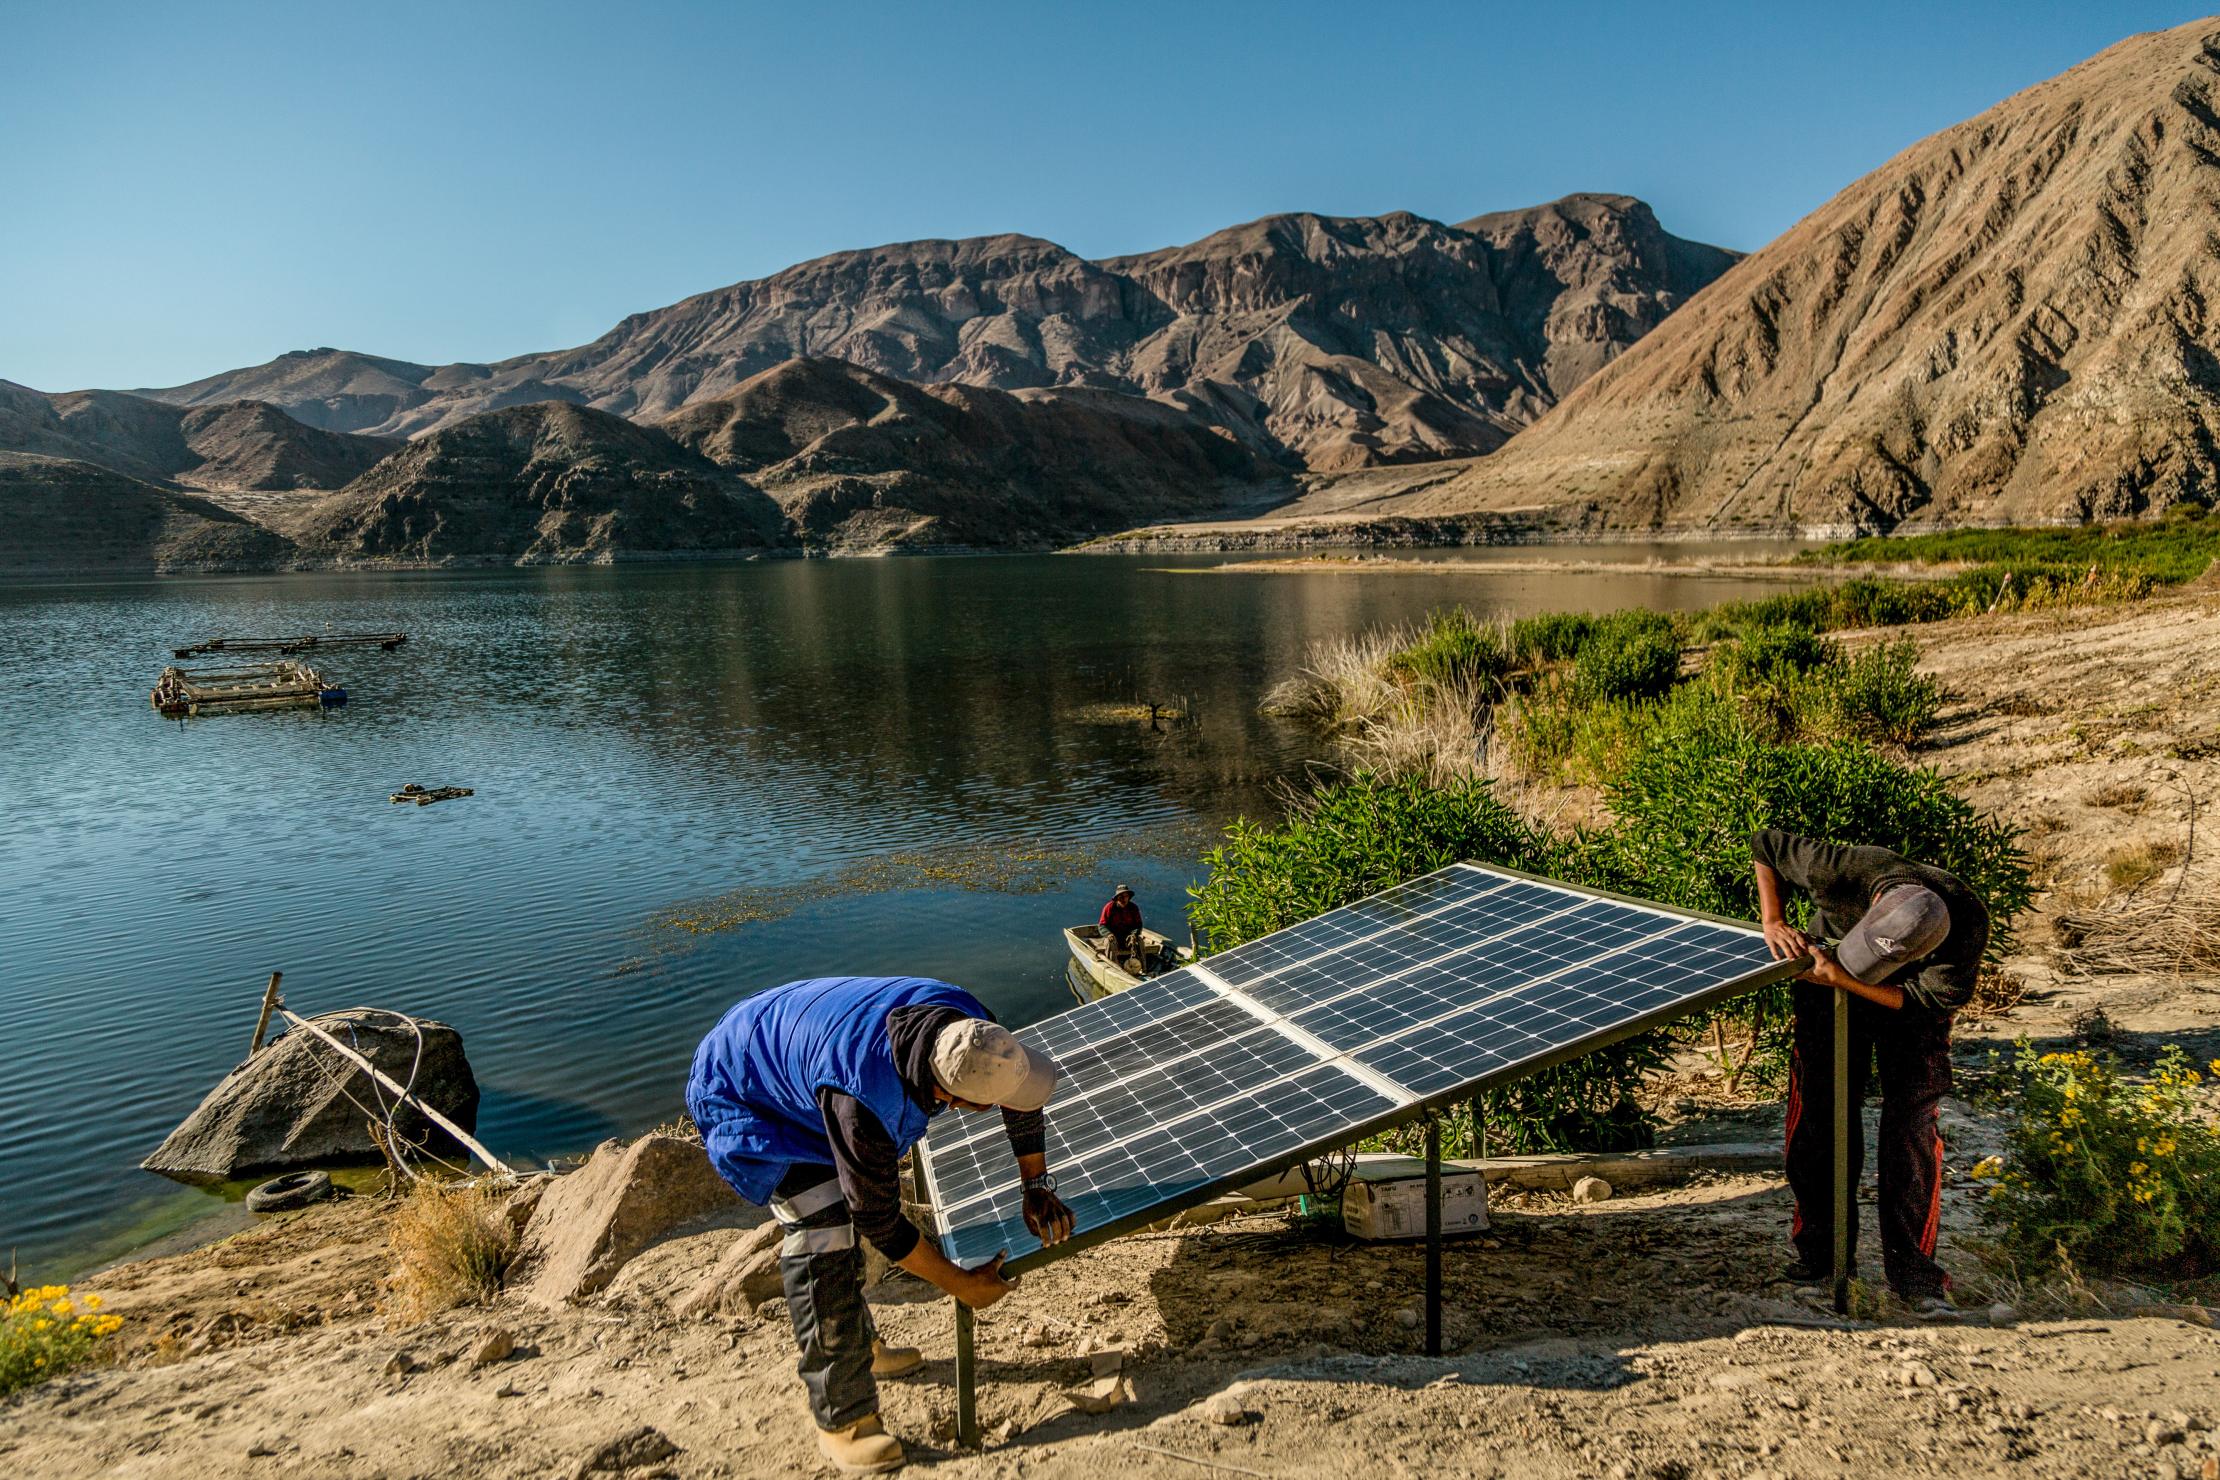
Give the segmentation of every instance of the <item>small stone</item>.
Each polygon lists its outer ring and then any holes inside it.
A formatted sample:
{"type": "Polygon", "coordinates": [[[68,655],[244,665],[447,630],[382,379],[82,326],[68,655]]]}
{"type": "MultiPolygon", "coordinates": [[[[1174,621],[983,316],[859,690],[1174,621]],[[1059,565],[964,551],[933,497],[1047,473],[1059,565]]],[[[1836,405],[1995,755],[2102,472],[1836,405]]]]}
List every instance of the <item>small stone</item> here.
{"type": "Polygon", "coordinates": [[[1026,1327],[1021,1339],[1021,1344],[1030,1348],[1046,1348],[1055,1345],[1055,1337],[1048,1326],[1042,1323],[1035,1323],[1026,1327]]]}
{"type": "Polygon", "coordinates": [[[1406,1308],[1397,1311],[1395,1317],[1396,1322],[1403,1330],[1416,1330],[1421,1323],[1421,1319],[1417,1311],[1406,1308]]]}
{"type": "Polygon", "coordinates": [[[1122,1350],[1114,1348],[1105,1348],[1089,1353],[1089,1359],[1093,1374],[1097,1378],[1112,1376],[1122,1371],[1126,1354],[1122,1350]]]}
{"type": "Polygon", "coordinates": [[[1201,1415],[1210,1421],[1224,1426],[1235,1427],[1257,1421],[1262,1416],[1233,1392],[1221,1392],[1204,1401],[1200,1409],[1201,1415]]]}
{"type": "Polygon", "coordinates": [[[2144,1440],[2155,1448],[2183,1442],[2184,1430],[2163,1420],[2154,1419],[2144,1429],[2144,1440]]]}
{"type": "Polygon", "coordinates": [[[404,1376],[419,1370],[420,1364],[410,1352],[398,1352],[385,1364],[384,1373],[389,1376],[404,1376]]]}
{"type": "Polygon", "coordinates": [[[496,1398],[513,1398],[523,1396],[523,1391],[510,1380],[504,1380],[495,1391],[496,1398]]]}
{"type": "Polygon", "coordinates": [[[1578,1204],[1592,1204],[1608,1200],[1613,1194],[1613,1189],[1606,1179],[1593,1176],[1583,1176],[1576,1181],[1571,1190],[1572,1200],[1578,1204]]]}
{"type": "Polygon", "coordinates": [[[1783,1393],[1778,1396],[1777,1401],[1780,1407],[1789,1411],[1799,1411],[1804,1407],[1804,1403],[1799,1395],[1792,1393],[1783,1393]]]}
{"type": "Polygon", "coordinates": [[[516,1348],[513,1333],[504,1328],[497,1328],[487,1334],[472,1354],[471,1363],[473,1367],[482,1367],[504,1361],[513,1354],[516,1348]]]}
{"type": "Polygon", "coordinates": [[[1988,1308],[1987,1319],[1993,1325],[2007,1325],[2015,1320],[2017,1313],[2015,1307],[2004,1303],[1995,1303],[1988,1308]]]}
{"type": "Polygon", "coordinates": [[[1083,1388],[1067,1390],[1064,1395],[1073,1407],[1086,1414],[1095,1415],[1106,1413],[1131,1399],[1131,1392],[1122,1375],[1112,1375],[1100,1378],[1083,1388]]]}
{"type": "Polygon", "coordinates": [[[1222,1342],[1232,1337],[1233,1329],[1232,1322],[1224,1317],[1210,1323],[1205,1332],[1206,1339],[1222,1342]]]}
{"type": "Polygon", "coordinates": [[[274,1457],[280,1453],[285,1443],[284,1436],[262,1436],[251,1440],[244,1451],[247,1458],[274,1457]]]}
{"type": "Polygon", "coordinates": [[[1923,1362],[1914,1361],[1905,1363],[1900,1372],[1900,1381],[1905,1388],[1929,1388],[1937,1385],[1937,1378],[1932,1368],[1923,1362]]]}

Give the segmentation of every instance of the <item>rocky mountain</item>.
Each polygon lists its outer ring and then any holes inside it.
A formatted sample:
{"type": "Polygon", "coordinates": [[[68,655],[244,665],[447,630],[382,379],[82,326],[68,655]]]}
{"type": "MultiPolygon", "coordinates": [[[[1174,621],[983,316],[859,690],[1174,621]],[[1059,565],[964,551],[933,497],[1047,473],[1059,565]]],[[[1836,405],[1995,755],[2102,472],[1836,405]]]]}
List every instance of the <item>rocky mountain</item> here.
{"type": "Polygon", "coordinates": [[[1115,392],[1078,388],[1008,392],[968,385],[910,385],[841,360],[795,360],[762,372],[719,399],[695,402],[660,424],[677,442],[742,475],[775,497],[812,548],[861,549],[1048,545],[1154,518],[1212,512],[1256,491],[1273,472],[1233,438],[1168,405],[1115,392]]]}
{"type": "Polygon", "coordinates": [[[393,440],[327,431],[304,425],[263,401],[233,401],[183,407],[120,392],[90,391],[50,395],[0,380],[0,450],[85,461],[119,471],[136,479],[220,490],[337,489],[401,445],[393,440]]]}
{"type": "Polygon", "coordinates": [[[431,367],[331,350],[309,351],[147,395],[182,404],[261,398],[318,427],[408,436],[486,411],[534,401],[571,400],[645,422],[727,395],[767,369],[796,358],[838,358],[894,379],[1010,390],[1084,387],[1152,396],[1235,433],[1263,458],[1327,470],[1487,451],[1540,414],[1734,260],[1733,254],[1670,237],[1643,203],[1624,196],[1580,196],[1452,227],[1401,212],[1376,218],[1271,216],[1185,246],[1094,262],[1025,235],[923,241],[835,254],[627,319],[588,346],[489,364],[431,367]]]}
{"type": "Polygon", "coordinates": [[[272,568],[289,562],[294,550],[285,538],[201,497],[172,492],[88,462],[17,452],[0,452],[0,575],[133,574],[272,568]]]}
{"type": "Polygon", "coordinates": [[[2220,461],[2220,259],[2213,244],[2220,203],[2220,20],[2130,39],[1901,153],[1728,272],[1505,448],[1456,477],[1369,512],[1428,514],[1516,509],[1544,501],[1577,526],[1877,530],[1898,526],[2127,515],[2212,498],[2220,461]]]}
{"type": "Polygon", "coordinates": [[[420,436],[339,491],[285,518],[285,528],[309,559],[322,563],[389,563],[411,565],[566,563],[763,551],[791,544],[779,506],[735,476],[660,433],[606,413],[561,402],[543,402],[477,415],[420,436]]]}

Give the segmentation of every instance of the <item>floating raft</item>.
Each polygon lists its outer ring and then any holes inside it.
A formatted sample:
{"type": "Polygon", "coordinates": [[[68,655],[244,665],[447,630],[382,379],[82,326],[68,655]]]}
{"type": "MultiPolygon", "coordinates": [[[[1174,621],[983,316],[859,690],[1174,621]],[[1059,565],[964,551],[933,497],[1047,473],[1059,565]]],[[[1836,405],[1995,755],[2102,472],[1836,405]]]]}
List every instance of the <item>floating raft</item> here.
{"type": "Polygon", "coordinates": [[[278,638],[214,638],[172,650],[175,658],[188,659],[218,653],[272,652],[290,654],[319,649],[374,646],[390,652],[407,642],[407,634],[399,632],[372,633],[330,633],[278,638]]]}
{"type": "Polygon", "coordinates": [[[165,667],[150,695],[151,706],[165,715],[172,716],[288,708],[316,708],[345,703],[345,689],[327,685],[317,671],[297,662],[274,662],[220,670],[165,667]]]}

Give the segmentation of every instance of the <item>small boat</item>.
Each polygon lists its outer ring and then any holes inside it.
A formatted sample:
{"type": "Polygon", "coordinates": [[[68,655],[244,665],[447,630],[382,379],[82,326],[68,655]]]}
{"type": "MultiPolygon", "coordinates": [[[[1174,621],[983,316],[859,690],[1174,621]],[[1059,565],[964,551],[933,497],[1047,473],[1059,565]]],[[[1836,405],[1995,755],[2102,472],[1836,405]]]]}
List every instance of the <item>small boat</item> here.
{"type": "Polygon", "coordinates": [[[1169,972],[1193,958],[1192,948],[1172,945],[1163,935],[1144,928],[1140,933],[1144,944],[1146,965],[1142,974],[1136,974],[1125,964],[1113,961],[1107,953],[1106,933],[1098,923],[1066,928],[1062,932],[1073,961],[1073,970],[1066,974],[1075,994],[1083,1004],[1125,989],[1149,977],[1169,972]]]}

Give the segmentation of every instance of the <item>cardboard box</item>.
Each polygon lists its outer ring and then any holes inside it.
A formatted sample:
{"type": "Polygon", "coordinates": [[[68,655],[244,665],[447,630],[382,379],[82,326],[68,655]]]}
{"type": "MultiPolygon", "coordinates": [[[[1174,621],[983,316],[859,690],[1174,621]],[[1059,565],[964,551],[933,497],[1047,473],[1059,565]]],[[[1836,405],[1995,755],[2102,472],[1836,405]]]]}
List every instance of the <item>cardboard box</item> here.
{"type": "MultiPolygon", "coordinates": [[[[1345,1230],[1362,1241],[1389,1241],[1423,1239],[1426,1234],[1426,1178],[1424,1161],[1411,1158],[1360,1164],[1343,1194],[1342,1213],[1345,1230]]],[[[1441,1226],[1444,1237],[1476,1233],[1488,1229],[1485,1177],[1477,1170],[1443,1167],[1441,1179],[1441,1226]]]]}

